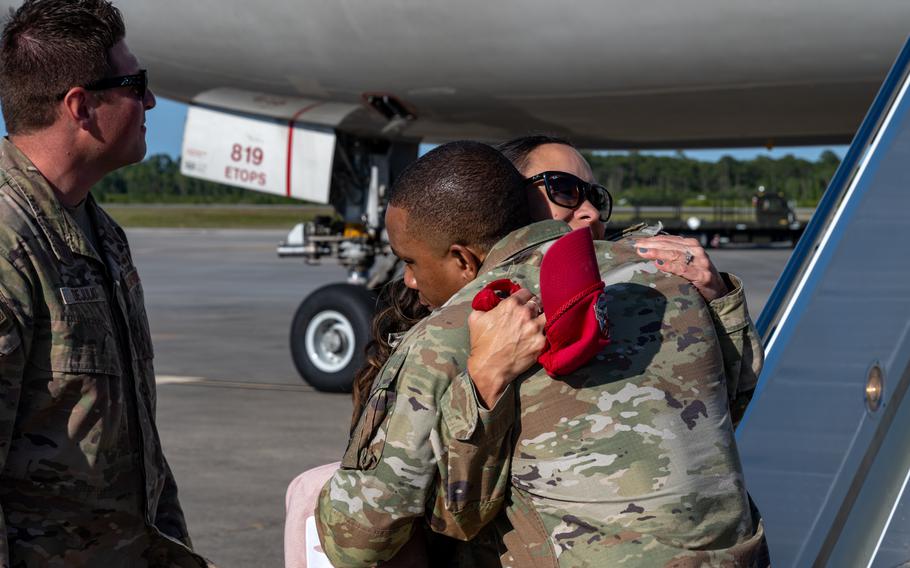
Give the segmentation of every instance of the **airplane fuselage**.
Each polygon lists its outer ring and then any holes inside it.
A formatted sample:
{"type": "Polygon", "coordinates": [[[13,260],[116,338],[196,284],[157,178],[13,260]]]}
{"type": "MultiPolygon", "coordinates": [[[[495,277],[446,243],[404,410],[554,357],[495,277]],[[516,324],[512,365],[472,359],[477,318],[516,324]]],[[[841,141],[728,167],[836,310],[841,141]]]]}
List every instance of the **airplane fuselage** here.
{"type": "Polygon", "coordinates": [[[500,139],[533,131],[554,132],[591,147],[683,147],[848,142],[910,29],[910,1],[880,0],[873,5],[843,0],[740,2],[713,0],[674,1],[582,0],[577,2],[394,0],[383,2],[352,0],[239,2],[234,0],[198,0],[194,2],[122,0],[130,45],[150,71],[153,86],[163,95],[185,102],[216,86],[273,94],[359,104],[364,93],[391,93],[417,115],[402,135],[432,141],[460,138],[500,139]]]}

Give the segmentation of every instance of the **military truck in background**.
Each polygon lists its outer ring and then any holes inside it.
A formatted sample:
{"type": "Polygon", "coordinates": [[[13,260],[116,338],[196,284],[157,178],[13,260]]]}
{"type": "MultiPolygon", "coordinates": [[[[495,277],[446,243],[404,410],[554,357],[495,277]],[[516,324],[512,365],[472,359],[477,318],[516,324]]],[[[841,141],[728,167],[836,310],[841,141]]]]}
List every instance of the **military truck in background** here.
{"type": "MultiPolygon", "coordinates": [[[[730,244],[742,244],[746,243],[760,245],[780,243],[794,246],[804,231],[806,223],[799,219],[794,208],[782,195],[759,187],[751,202],[751,207],[737,206],[728,202],[719,201],[709,210],[702,208],[694,212],[679,208],[675,217],[660,217],[667,232],[697,238],[704,248],[716,248],[730,244]]],[[[650,219],[642,217],[643,222],[650,219]]]]}

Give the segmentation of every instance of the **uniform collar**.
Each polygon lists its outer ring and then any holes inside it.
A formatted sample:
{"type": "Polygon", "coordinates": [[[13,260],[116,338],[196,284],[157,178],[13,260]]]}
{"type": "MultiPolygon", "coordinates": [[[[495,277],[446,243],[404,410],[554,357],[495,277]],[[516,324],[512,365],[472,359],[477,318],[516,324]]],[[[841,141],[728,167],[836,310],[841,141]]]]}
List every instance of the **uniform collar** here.
{"type": "Polygon", "coordinates": [[[113,278],[118,279],[122,268],[132,262],[129,258],[127,240],[124,232],[109,214],[99,206],[90,192],[87,198],[87,207],[91,215],[100,246],[102,250],[98,251],[104,258],[107,263],[108,268],[113,278]]]}
{"type": "MultiPolygon", "coordinates": [[[[37,223],[45,234],[57,259],[66,264],[73,262],[73,253],[101,260],[87,240],[70,214],[66,212],[48,181],[34,165],[8,138],[4,137],[0,142],[0,170],[12,189],[28,202],[37,223]]],[[[90,210],[97,207],[89,194],[86,207],[90,210]]]]}
{"type": "Polygon", "coordinates": [[[491,248],[480,268],[479,275],[486,273],[501,265],[520,253],[529,249],[535,248],[544,243],[555,239],[570,232],[571,228],[565,222],[553,220],[544,220],[515,230],[499,241],[491,248]]]}

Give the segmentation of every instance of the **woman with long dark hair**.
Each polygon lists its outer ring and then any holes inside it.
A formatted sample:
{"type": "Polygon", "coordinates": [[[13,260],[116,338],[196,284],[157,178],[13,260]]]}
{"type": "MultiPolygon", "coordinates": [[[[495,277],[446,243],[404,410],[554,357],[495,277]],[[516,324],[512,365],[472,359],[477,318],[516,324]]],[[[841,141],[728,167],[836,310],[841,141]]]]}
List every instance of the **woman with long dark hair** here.
{"type": "Polygon", "coordinates": [[[417,292],[406,287],[402,279],[396,279],[385,285],[380,291],[377,301],[377,312],[372,322],[372,339],[366,348],[367,356],[365,364],[355,375],[352,389],[353,407],[351,430],[355,428],[364,407],[374,380],[394,350],[400,338],[414,325],[431,312],[420,303],[417,292]]]}
{"type": "MultiPolygon", "coordinates": [[[[394,350],[399,340],[411,327],[429,314],[430,310],[421,304],[417,292],[406,287],[402,279],[395,279],[381,288],[377,296],[377,311],[372,321],[371,340],[366,349],[366,362],[357,372],[353,381],[352,392],[353,409],[350,428],[353,432],[363,411],[375,379],[394,350]]],[[[286,493],[285,568],[307,568],[308,562],[307,536],[315,537],[315,525],[308,525],[308,520],[313,518],[317,497],[324,484],[340,466],[340,462],[333,462],[306,471],[292,481],[286,493]]],[[[388,566],[428,566],[427,549],[422,538],[413,539],[388,566]]]]}

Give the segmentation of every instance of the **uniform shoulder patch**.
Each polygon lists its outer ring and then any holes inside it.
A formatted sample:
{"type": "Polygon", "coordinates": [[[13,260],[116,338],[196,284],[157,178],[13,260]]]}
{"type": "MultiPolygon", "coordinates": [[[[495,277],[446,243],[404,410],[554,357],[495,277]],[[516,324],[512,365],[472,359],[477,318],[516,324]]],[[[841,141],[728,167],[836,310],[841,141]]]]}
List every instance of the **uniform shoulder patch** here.
{"type": "Polygon", "coordinates": [[[124,278],[127,289],[130,290],[140,283],[140,279],[139,274],[137,269],[133,268],[124,278]]]}

